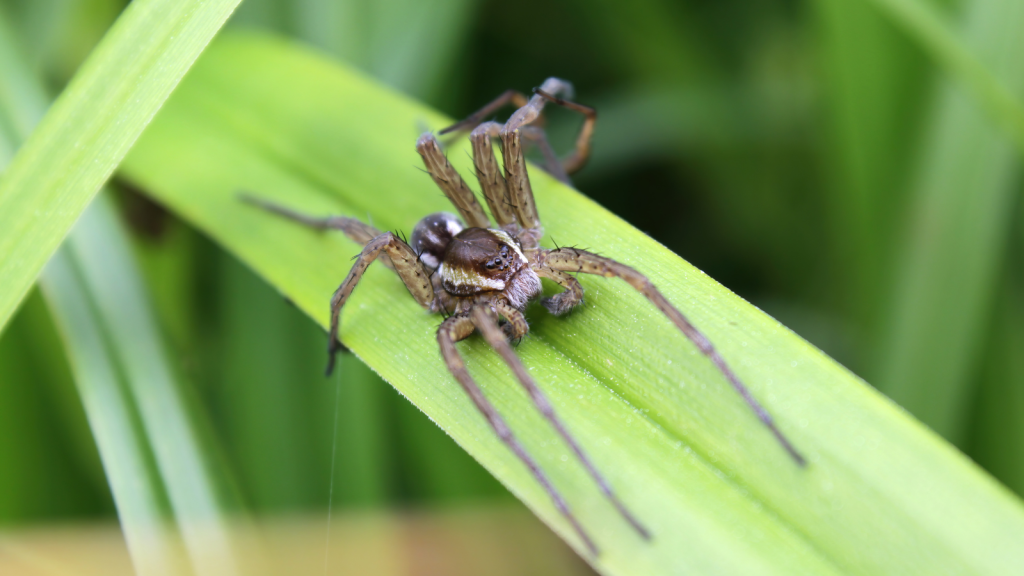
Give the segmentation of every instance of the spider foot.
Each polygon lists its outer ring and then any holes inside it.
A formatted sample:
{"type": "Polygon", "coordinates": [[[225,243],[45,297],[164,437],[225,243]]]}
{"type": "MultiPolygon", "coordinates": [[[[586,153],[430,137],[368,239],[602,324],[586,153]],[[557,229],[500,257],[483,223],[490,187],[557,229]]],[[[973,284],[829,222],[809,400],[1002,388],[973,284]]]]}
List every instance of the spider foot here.
{"type": "Polygon", "coordinates": [[[514,347],[518,347],[526,335],[523,333],[517,333],[516,327],[510,322],[504,322],[500,326],[506,341],[507,341],[514,347]]]}
{"type": "Polygon", "coordinates": [[[541,299],[542,305],[551,313],[557,316],[563,315],[569,312],[583,302],[570,296],[567,296],[568,292],[563,292],[551,297],[541,299]]]}
{"type": "Polygon", "coordinates": [[[333,344],[328,349],[328,362],[325,371],[325,376],[329,376],[333,373],[336,362],[338,352],[349,353],[350,349],[338,340],[335,340],[333,344]]]}
{"type": "Polygon", "coordinates": [[[501,328],[506,340],[511,342],[516,339],[516,336],[514,328],[510,323],[506,322],[501,324],[501,328]]]}

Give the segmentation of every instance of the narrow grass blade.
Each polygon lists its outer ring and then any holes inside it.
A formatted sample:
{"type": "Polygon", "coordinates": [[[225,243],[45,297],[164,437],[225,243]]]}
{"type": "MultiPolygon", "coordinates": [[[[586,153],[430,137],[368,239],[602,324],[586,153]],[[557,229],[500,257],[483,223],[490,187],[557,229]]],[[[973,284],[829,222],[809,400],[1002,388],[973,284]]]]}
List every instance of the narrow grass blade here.
{"type": "Polygon", "coordinates": [[[111,512],[109,489],[67,362],[62,362],[64,347],[41,295],[35,292],[29,295],[0,339],[0,471],[0,530],[9,530],[18,524],[47,522],[68,517],[79,517],[111,512]]]}
{"type": "Polygon", "coordinates": [[[122,386],[121,374],[100,319],[72,255],[65,249],[56,253],[43,274],[42,287],[61,329],[76,381],[116,504],[119,518],[135,570],[142,576],[176,575],[182,572],[181,551],[174,536],[174,528],[164,520],[161,503],[163,496],[159,480],[148,465],[149,457],[144,436],[133,419],[132,403],[122,386]]]}
{"type": "MultiPolygon", "coordinates": [[[[820,75],[827,112],[825,128],[830,146],[826,147],[828,186],[825,193],[830,208],[829,231],[835,250],[830,257],[832,301],[843,303],[843,312],[861,335],[877,334],[883,316],[880,305],[884,298],[893,258],[891,250],[905,203],[905,186],[924,113],[920,104],[928,92],[928,62],[911,39],[870,4],[837,0],[817,0],[813,3],[820,75]]],[[[864,375],[871,346],[864,342],[860,361],[850,367],[864,375]]]]}
{"type": "MultiPolygon", "coordinates": [[[[949,73],[953,75],[995,121],[996,125],[1014,142],[1019,152],[1024,152],[1024,107],[1017,91],[1002,81],[999,74],[988,68],[982,58],[971,50],[972,41],[958,36],[938,12],[933,4],[922,0],[865,0],[872,3],[912,37],[949,73]]],[[[1018,20],[1006,25],[1021,25],[1018,20]]]]}
{"type": "Polygon", "coordinates": [[[165,355],[162,342],[130,251],[130,244],[110,205],[84,214],[70,239],[70,249],[81,266],[82,280],[93,297],[97,312],[108,326],[110,342],[131,393],[162,479],[166,487],[171,507],[198,575],[230,575],[236,571],[226,520],[213,479],[203,458],[204,450],[182,393],[165,355]]]}
{"type": "MultiPolygon", "coordinates": [[[[713,574],[1012,574],[1024,563],[1024,512],[1019,501],[949,446],[836,363],[666,249],[574,191],[533,170],[534,190],[550,236],[562,244],[580,244],[640,268],[708,335],[811,462],[804,470],[793,464],[709,362],[692,347],[645,300],[620,282],[582,276],[588,303],[565,319],[531,309],[532,334],[517,349],[573,432],[627,502],[656,535],[650,543],[639,539],[614,511],[484,343],[473,337],[461,345],[471,372],[569,500],[604,552],[592,562],[607,574],[713,574]]],[[[420,125],[445,126],[448,120],[357,75],[278,40],[232,35],[211,48],[126,159],[123,174],[228,248],[324,326],[328,299],[359,248],[340,236],[312,232],[239,203],[238,190],[250,190],[311,213],[342,213],[371,219],[379,228],[409,230],[422,215],[450,207],[417,166],[414,144],[420,125]]],[[[342,339],[364,360],[450,434],[575,547],[581,544],[524,468],[497,439],[440,362],[434,335],[439,319],[420,310],[387,269],[370,268],[343,314],[342,339]]],[[[448,156],[467,175],[470,165],[462,142],[448,156]]]]}
{"type": "Polygon", "coordinates": [[[379,0],[371,3],[358,0],[299,0],[289,5],[295,16],[297,36],[366,71],[385,83],[404,92],[423,98],[432,96],[442,88],[476,11],[477,0],[379,0]]]}
{"type": "Polygon", "coordinates": [[[5,278],[0,290],[0,327],[2,327],[81,212],[123,157],[136,138],[240,0],[138,0],[130,4],[57,101],[0,180],[0,277],[5,278]]]}
{"type": "MultiPolygon", "coordinates": [[[[939,85],[938,107],[926,131],[924,158],[915,179],[906,234],[900,251],[892,299],[879,355],[882,359],[875,383],[880,389],[946,437],[956,442],[963,442],[972,372],[981,350],[1013,216],[1012,203],[1018,187],[1019,153],[1006,133],[958,83],[946,81],[939,85]]],[[[999,81],[1017,94],[1024,95],[1024,68],[1019,61],[1024,50],[1024,4],[1015,0],[979,0],[966,3],[964,34],[972,49],[999,81]]]]}
{"type": "MultiPolygon", "coordinates": [[[[971,432],[968,442],[968,449],[973,458],[1018,494],[1024,493],[1024,421],[1021,417],[1024,412],[1024,357],[1020,352],[1024,347],[1024,284],[1017,269],[1006,274],[1012,278],[1004,282],[997,301],[997,312],[985,357],[973,413],[971,432]]],[[[1020,246],[1016,253],[1022,254],[1024,246],[1020,246]]]]}
{"type": "MultiPolygon", "coordinates": [[[[166,356],[126,235],[108,198],[102,198],[82,216],[44,281],[44,289],[61,324],[79,388],[138,569],[144,573],[173,574],[181,570],[164,532],[174,529],[158,513],[162,490],[160,482],[146,468],[147,451],[150,447],[196,573],[218,575],[236,573],[227,530],[197,437],[166,356]],[[145,434],[129,428],[138,417],[145,434]]],[[[15,52],[9,29],[0,28],[0,55],[8,66],[0,76],[9,92],[22,95],[0,101],[4,114],[25,132],[34,124],[46,101],[38,80],[31,77],[15,52]]],[[[20,134],[9,137],[14,148],[20,134]]]]}

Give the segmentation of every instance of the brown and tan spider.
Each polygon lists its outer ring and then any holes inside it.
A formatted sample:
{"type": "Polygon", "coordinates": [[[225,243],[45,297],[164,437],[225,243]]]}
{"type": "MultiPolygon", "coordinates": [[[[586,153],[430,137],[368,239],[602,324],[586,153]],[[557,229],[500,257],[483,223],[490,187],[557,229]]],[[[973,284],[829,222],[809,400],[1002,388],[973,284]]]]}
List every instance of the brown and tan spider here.
{"type": "Polygon", "coordinates": [[[431,177],[457,209],[462,219],[446,212],[427,215],[415,226],[409,244],[392,232],[382,232],[356,219],[337,216],[321,218],[307,216],[250,196],[243,197],[248,202],[316,229],[337,229],[364,247],[352,268],[331,299],[328,374],[332,371],[336,352],[343,348],[338,338],[340,312],[370,263],[379,258],[397,273],[415,299],[429,311],[446,315],[436,334],[444,362],[501,439],[529,469],[595,556],[598,548],[574,516],[565,500],[517,439],[468,372],[455,344],[478,330],[509,367],[543,415],[562,436],[614,507],[646,539],[651,534],[627,509],[555,413],[552,406],[510,346],[509,339],[520,339],[530,330],[523,312],[530,301],[541,297],[541,278],[549,278],[565,290],[540,302],[554,315],[563,315],[583,302],[583,286],[569,273],[583,273],[623,279],[650,300],[716,366],[800,466],[804,460],[707,339],[639,272],[618,262],[577,248],[544,249],[539,244],[543,231],[532,192],[523,151],[524,140],[538,146],[545,156],[548,171],[562,180],[585,164],[596,115],[593,109],[557,96],[570,97],[571,86],[563,80],[549,77],[530,99],[511,89],[473,115],[441,132],[470,129],[476,175],[494,221],[493,226],[474,194],[447,159],[433,133],[421,135],[416,146],[431,177]],[[555,157],[541,129],[533,126],[548,101],[582,113],[586,117],[572,154],[562,162],[555,157]],[[520,106],[505,124],[481,121],[510,102],[520,106]],[[499,138],[504,159],[504,176],[493,153],[492,138],[499,138]]]}

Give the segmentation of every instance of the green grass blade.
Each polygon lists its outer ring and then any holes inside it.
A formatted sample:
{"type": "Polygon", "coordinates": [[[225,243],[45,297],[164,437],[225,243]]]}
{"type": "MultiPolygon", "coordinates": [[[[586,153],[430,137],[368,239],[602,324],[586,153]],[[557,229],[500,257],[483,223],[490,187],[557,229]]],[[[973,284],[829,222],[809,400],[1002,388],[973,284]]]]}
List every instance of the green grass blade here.
{"type": "Polygon", "coordinates": [[[110,513],[114,511],[102,465],[68,364],[64,361],[64,347],[42,295],[34,290],[27,298],[0,339],[0,471],[0,525],[8,529],[15,524],[110,513]]]}
{"type": "MultiPolygon", "coordinates": [[[[923,161],[915,179],[908,225],[900,255],[887,325],[881,342],[881,361],[875,383],[880,389],[947,438],[962,443],[967,422],[970,386],[981,350],[1013,216],[1012,203],[1018,187],[1019,155],[1010,138],[960,85],[948,81],[940,84],[937,110],[927,130],[923,161]]],[[[1003,85],[1024,96],[1024,70],[1019,57],[1024,50],[1024,37],[1019,33],[1024,22],[1024,5],[1015,0],[967,2],[964,32],[972,50],[1003,85]]]]}
{"type": "MultiPolygon", "coordinates": [[[[916,39],[927,52],[968,90],[984,110],[993,117],[996,123],[1013,141],[1020,151],[1024,151],[1024,106],[1014,90],[1001,81],[999,74],[993,73],[971,48],[972,41],[958,36],[931,3],[921,0],[867,0],[874,4],[896,24],[905,30],[912,38],[916,39]]],[[[1006,24],[1020,27],[1022,21],[1018,19],[1006,24]]]]}
{"type": "Polygon", "coordinates": [[[148,465],[147,443],[142,432],[133,420],[134,416],[131,399],[126,395],[117,361],[105,336],[103,322],[97,312],[73,255],[65,248],[56,253],[44,272],[41,283],[48,302],[61,329],[78,388],[104,467],[117,508],[118,515],[135,569],[142,576],[175,574],[181,565],[180,551],[162,512],[162,486],[148,465]]]}
{"type": "MultiPolygon", "coordinates": [[[[805,470],[795,466],[717,372],[649,303],[620,282],[583,276],[589,302],[564,320],[530,309],[533,332],[517,349],[565,420],[627,502],[655,533],[654,541],[642,542],[613,510],[484,343],[475,337],[461,345],[472,373],[569,500],[604,552],[594,563],[607,574],[946,574],[1012,574],[1024,563],[1024,512],[1019,501],[949,446],[850,373],[780,325],[638,231],[574,191],[533,170],[534,189],[552,243],[583,245],[639,267],[706,333],[812,462],[805,470]]],[[[379,228],[409,230],[424,213],[451,208],[418,166],[413,144],[423,124],[440,128],[449,120],[329,62],[279,41],[232,35],[211,48],[125,160],[124,174],[233,252],[322,325],[327,321],[327,301],[359,249],[340,235],[314,233],[239,203],[236,192],[249,189],[311,213],[343,213],[371,219],[379,228]]],[[[492,433],[441,363],[433,335],[440,318],[423,313],[388,269],[372,266],[343,315],[342,337],[351,349],[443,428],[570,543],[580,545],[537,484],[492,433]]],[[[466,175],[470,166],[463,142],[448,156],[466,175]]]]}
{"type": "MultiPolygon", "coordinates": [[[[130,250],[130,242],[109,200],[104,198],[85,212],[44,279],[44,290],[63,329],[75,376],[137,567],[143,573],[172,574],[180,570],[166,532],[170,527],[158,512],[164,485],[193,565],[198,574],[233,574],[234,564],[224,519],[197,439],[163,349],[163,345],[130,250]],[[147,450],[151,448],[163,485],[146,467],[147,450]],[[140,418],[143,431],[131,429],[134,418],[140,418]]],[[[9,28],[0,27],[0,56],[7,66],[0,76],[8,94],[19,94],[0,101],[4,113],[16,128],[7,138],[15,148],[20,135],[28,132],[47,102],[39,81],[31,76],[16,52],[9,28]]]]}
{"type": "MultiPolygon", "coordinates": [[[[1008,274],[1011,278],[1004,281],[997,300],[998,313],[986,352],[974,409],[972,432],[968,447],[973,458],[1018,494],[1024,493],[1024,420],[1020,416],[1024,411],[1024,357],[1019,353],[1024,347],[1024,287],[1019,272],[1013,271],[1008,274]]],[[[1019,246],[1016,254],[1022,254],[1019,246]]]]}
{"type": "Polygon", "coordinates": [[[297,36],[368,72],[381,81],[404,92],[424,98],[432,96],[443,90],[443,83],[448,77],[458,51],[466,36],[468,26],[476,12],[477,0],[378,0],[374,2],[355,0],[299,0],[290,4],[297,26],[297,36]]]}
{"type": "Polygon", "coordinates": [[[236,569],[231,550],[231,540],[217,489],[203,456],[204,451],[181,390],[166,357],[156,324],[131,253],[129,240],[111,206],[85,213],[70,238],[70,247],[81,268],[82,280],[93,297],[97,312],[107,325],[112,348],[122,369],[167,492],[171,506],[197,575],[232,575],[236,569]]]}
{"type": "MultiPolygon", "coordinates": [[[[836,301],[845,303],[844,315],[856,324],[861,334],[877,334],[882,316],[879,305],[892,259],[891,248],[905,194],[904,187],[922,116],[920,103],[929,86],[926,80],[927,63],[911,40],[872,5],[841,0],[818,0],[813,3],[821,76],[827,110],[828,162],[830,217],[829,227],[836,250],[833,290],[836,301]]],[[[862,364],[851,368],[867,374],[862,364]]]]}
{"type": "Polygon", "coordinates": [[[178,82],[240,0],[138,0],[131,3],[56,102],[0,180],[0,276],[5,280],[0,288],[0,328],[6,322],[64,236],[178,82]]]}

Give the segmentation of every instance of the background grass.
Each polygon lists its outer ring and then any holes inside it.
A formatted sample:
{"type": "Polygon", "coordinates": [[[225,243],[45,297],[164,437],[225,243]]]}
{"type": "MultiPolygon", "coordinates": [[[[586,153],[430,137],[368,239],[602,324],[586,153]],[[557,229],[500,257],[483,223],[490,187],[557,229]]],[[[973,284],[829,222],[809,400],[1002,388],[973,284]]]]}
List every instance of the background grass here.
{"type": "MultiPolygon", "coordinates": [[[[1000,39],[1021,27],[1014,2],[715,2],[517,2],[375,2],[247,0],[229,25],[265,28],[298,37],[453,116],[461,116],[508,87],[527,89],[551,74],[574,80],[581,100],[601,110],[593,163],[575,180],[578,188],[684,257],[893,396],[1016,491],[1024,491],[1024,374],[1017,351],[1022,340],[1021,228],[1019,150],[1013,151],[1013,117],[995,113],[962,65],[900,6],[927,10],[945,35],[1012,98],[1020,98],[1018,50],[1000,39]]],[[[208,445],[243,482],[234,482],[241,501],[257,512],[322,509],[330,460],[334,383],[320,379],[322,332],[237,262],[187,226],[130,190],[117,196],[173,362],[209,425],[208,445]]],[[[0,339],[0,438],[0,520],[8,525],[113,514],[110,496],[73,386],[47,312],[38,297],[29,297],[0,339]]],[[[335,503],[347,508],[511,499],[504,490],[430,422],[351,357],[344,363],[335,503]]],[[[116,0],[4,1],[19,53],[56,94],[124,5],[116,0]]],[[[555,115],[551,132],[563,147],[576,119],[555,115]]],[[[6,117],[3,129],[17,134],[17,119],[6,117]]]]}

